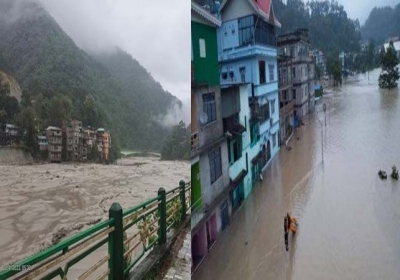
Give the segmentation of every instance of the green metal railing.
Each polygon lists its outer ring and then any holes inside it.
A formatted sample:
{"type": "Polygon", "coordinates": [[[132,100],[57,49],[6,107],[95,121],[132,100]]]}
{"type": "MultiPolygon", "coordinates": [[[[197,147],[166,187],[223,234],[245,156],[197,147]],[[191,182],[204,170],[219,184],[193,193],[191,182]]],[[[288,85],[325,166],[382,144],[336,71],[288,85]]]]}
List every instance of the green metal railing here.
{"type": "Polygon", "coordinates": [[[130,209],[123,211],[119,203],[113,203],[109,210],[109,219],[94,226],[26,259],[16,263],[0,272],[0,280],[7,279],[51,279],[58,277],[65,279],[73,266],[89,256],[94,257],[93,253],[103,246],[107,246],[108,252],[82,273],[80,269],[78,279],[86,279],[91,276],[97,279],[105,279],[120,280],[124,279],[140,260],[144,258],[147,252],[157,245],[166,244],[168,231],[185,219],[191,208],[191,184],[180,180],[179,187],[167,192],[161,187],[158,192],[158,196],[130,209]],[[100,267],[104,271],[99,271],[100,267]]]}

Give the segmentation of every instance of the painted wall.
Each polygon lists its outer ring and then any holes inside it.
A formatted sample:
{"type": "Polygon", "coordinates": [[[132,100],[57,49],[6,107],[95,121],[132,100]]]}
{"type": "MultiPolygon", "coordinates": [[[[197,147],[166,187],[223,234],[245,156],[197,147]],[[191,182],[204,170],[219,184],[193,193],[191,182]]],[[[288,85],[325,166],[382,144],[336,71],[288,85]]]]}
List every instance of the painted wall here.
{"type": "Polygon", "coordinates": [[[197,202],[195,209],[201,208],[202,206],[201,188],[200,177],[200,169],[199,162],[195,163],[196,164],[191,165],[191,180],[192,188],[191,197],[191,201],[192,205],[197,202]]]}
{"type": "Polygon", "coordinates": [[[193,61],[194,69],[194,77],[196,83],[205,83],[211,86],[218,85],[219,81],[218,64],[217,43],[217,39],[216,28],[193,21],[191,22],[192,38],[193,61]],[[200,40],[204,40],[205,44],[205,51],[203,57],[200,52],[200,40]]]}
{"type": "Polygon", "coordinates": [[[254,13],[254,11],[250,4],[246,1],[243,0],[239,1],[228,1],[225,6],[223,10],[223,12],[221,18],[223,22],[238,18],[254,13]]]}
{"type": "Polygon", "coordinates": [[[225,188],[229,183],[229,175],[228,171],[229,165],[228,155],[228,151],[226,142],[224,142],[220,145],[221,151],[222,174],[212,185],[211,183],[210,170],[208,153],[201,155],[199,160],[200,164],[200,180],[202,188],[202,192],[203,204],[211,205],[214,200],[225,188]]]}
{"type": "Polygon", "coordinates": [[[215,86],[216,87],[204,87],[196,90],[195,95],[196,101],[197,121],[197,125],[199,133],[198,138],[199,136],[199,147],[207,146],[209,144],[222,137],[223,133],[222,113],[221,108],[221,95],[219,87],[215,86]],[[215,93],[216,111],[216,120],[212,122],[208,123],[204,125],[201,124],[199,118],[203,112],[203,94],[213,92],[215,93]]]}

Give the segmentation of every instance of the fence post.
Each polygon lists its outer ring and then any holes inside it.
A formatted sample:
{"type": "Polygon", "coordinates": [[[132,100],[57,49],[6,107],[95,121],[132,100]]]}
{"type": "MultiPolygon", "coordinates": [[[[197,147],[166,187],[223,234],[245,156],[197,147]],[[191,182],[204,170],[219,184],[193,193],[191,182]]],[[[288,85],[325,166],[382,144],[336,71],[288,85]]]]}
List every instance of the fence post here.
{"type": "Polygon", "coordinates": [[[124,260],[123,253],[124,255],[123,246],[123,214],[121,205],[118,203],[113,203],[109,210],[109,219],[114,218],[114,231],[109,234],[109,238],[108,251],[110,258],[108,264],[109,270],[110,268],[109,280],[123,280],[124,272],[124,260]]]}
{"type": "Polygon", "coordinates": [[[183,180],[182,179],[179,183],[180,188],[180,192],[181,208],[181,221],[185,221],[184,220],[186,216],[186,203],[185,186],[185,181],[183,180]]]}
{"type": "Polygon", "coordinates": [[[158,245],[162,245],[166,243],[167,235],[167,223],[166,218],[167,220],[166,213],[166,192],[164,188],[159,188],[158,193],[159,196],[161,196],[161,202],[158,207],[159,217],[160,217],[159,224],[159,228],[158,232],[159,240],[158,245]]]}

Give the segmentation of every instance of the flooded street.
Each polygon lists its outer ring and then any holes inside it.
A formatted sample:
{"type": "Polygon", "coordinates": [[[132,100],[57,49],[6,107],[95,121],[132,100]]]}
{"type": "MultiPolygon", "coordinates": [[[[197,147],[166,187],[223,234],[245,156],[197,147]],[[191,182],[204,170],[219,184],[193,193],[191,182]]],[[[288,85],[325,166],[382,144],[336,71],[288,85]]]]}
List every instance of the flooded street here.
{"type": "Polygon", "coordinates": [[[280,152],[270,163],[264,175],[264,181],[255,186],[252,193],[235,216],[230,225],[221,235],[193,279],[291,279],[298,280],[319,279],[398,279],[400,272],[400,181],[394,181],[389,177],[384,182],[378,178],[378,169],[383,169],[390,175],[392,165],[400,166],[400,90],[385,91],[378,88],[378,77],[381,70],[376,70],[368,76],[362,75],[344,82],[341,88],[328,89],[328,93],[316,104],[316,112],[308,118],[298,132],[300,140],[293,137],[289,144],[293,148],[288,152],[283,145],[280,152]],[[290,233],[289,252],[285,250],[283,230],[283,217],[288,212],[292,212],[300,223],[295,238],[290,233]],[[321,144],[321,128],[318,117],[323,125],[324,164],[322,163],[321,144]],[[322,106],[323,102],[327,103],[326,126],[322,106]]]}
{"type": "Polygon", "coordinates": [[[55,232],[66,232],[68,236],[75,234],[89,226],[100,219],[104,220],[108,218],[108,210],[113,202],[119,202],[125,210],[156,196],[159,188],[163,187],[168,190],[178,186],[180,180],[190,181],[190,162],[176,161],[161,161],[156,157],[136,157],[121,159],[117,165],[83,164],[74,163],[19,166],[0,166],[0,271],[10,263],[21,259],[51,244],[55,232]]]}

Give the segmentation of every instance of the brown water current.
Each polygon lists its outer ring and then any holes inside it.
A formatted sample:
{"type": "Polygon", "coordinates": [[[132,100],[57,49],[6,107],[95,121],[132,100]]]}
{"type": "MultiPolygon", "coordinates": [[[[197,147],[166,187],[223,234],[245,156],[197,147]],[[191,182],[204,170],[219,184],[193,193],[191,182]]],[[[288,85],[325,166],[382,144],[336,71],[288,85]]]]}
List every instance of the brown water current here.
{"type": "MultiPolygon", "coordinates": [[[[167,191],[178,186],[180,180],[190,181],[190,162],[174,161],[162,161],[154,157],[143,158],[135,157],[120,160],[117,165],[83,164],[53,164],[22,166],[0,166],[0,271],[11,263],[21,259],[50,245],[55,233],[63,229],[70,236],[88,227],[92,222],[101,219],[105,221],[108,217],[108,210],[113,202],[119,202],[124,210],[134,206],[156,196],[159,188],[164,187],[167,191]]],[[[91,267],[83,264],[86,268],[91,267]]]]}
{"type": "Polygon", "coordinates": [[[362,75],[346,80],[341,87],[328,89],[324,99],[317,101],[316,112],[308,118],[298,132],[300,140],[293,137],[289,144],[293,148],[289,151],[282,147],[279,153],[270,163],[264,176],[264,181],[255,186],[252,193],[235,216],[230,226],[223,232],[195,275],[193,279],[289,279],[300,280],[319,279],[400,279],[400,182],[391,179],[381,180],[378,176],[379,169],[385,170],[389,175],[394,164],[400,169],[400,89],[380,90],[377,81],[380,70],[375,70],[368,76],[362,75]],[[292,212],[299,222],[298,232],[289,239],[289,253],[284,248],[283,219],[286,212],[292,212]],[[327,103],[326,124],[322,107],[322,103],[327,103]],[[321,145],[323,140],[324,162],[322,163],[321,145]],[[323,136],[321,140],[321,128],[318,119],[322,122],[323,136]]]}

